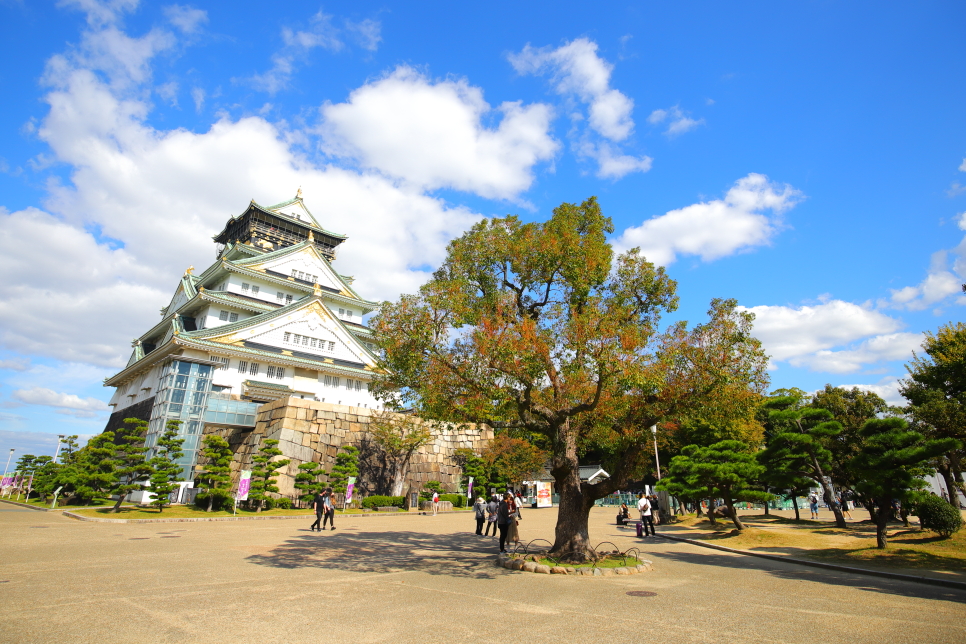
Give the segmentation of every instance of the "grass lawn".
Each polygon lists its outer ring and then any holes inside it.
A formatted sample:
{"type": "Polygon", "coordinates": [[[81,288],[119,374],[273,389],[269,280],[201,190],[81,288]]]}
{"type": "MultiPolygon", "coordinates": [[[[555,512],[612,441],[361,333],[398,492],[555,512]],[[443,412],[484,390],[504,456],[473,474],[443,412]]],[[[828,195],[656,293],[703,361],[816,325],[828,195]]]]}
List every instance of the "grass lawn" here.
{"type": "MultiPolygon", "coordinates": [[[[136,519],[228,517],[234,516],[231,511],[213,511],[209,513],[194,506],[168,506],[160,513],[155,507],[143,508],[135,506],[122,507],[118,513],[112,513],[109,508],[71,510],[80,515],[101,518],[136,519]]],[[[235,516],[314,516],[314,511],[310,509],[281,509],[265,510],[260,513],[239,508],[235,516]]]]}
{"type": "MultiPolygon", "coordinates": [[[[58,498],[57,509],[70,509],[76,507],[90,507],[113,506],[114,500],[101,498],[95,499],[88,504],[80,505],[65,505],[62,499],[58,498]]],[[[35,497],[25,501],[23,497],[18,501],[15,495],[12,497],[5,497],[3,499],[27,504],[33,506],[50,508],[52,501],[52,497],[48,497],[47,501],[42,503],[35,497]]]]}
{"type": "Polygon", "coordinates": [[[914,527],[906,528],[900,523],[889,524],[888,547],[884,550],[876,549],[876,528],[868,521],[850,522],[846,529],[838,529],[831,523],[761,515],[744,515],[740,517],[746,526],[745,531],[735,534],[733,522],[720,520],[716,529],[707,520],[689,516],[675,524],[686,529],[669,531],[673,534],[712,542],[737,549],[806,558],[823,562],[935,571],[956,576],[966,574],[966,528],[945,539],[928,530],[919,530],[916,520],[911,521],[914,527]]]}

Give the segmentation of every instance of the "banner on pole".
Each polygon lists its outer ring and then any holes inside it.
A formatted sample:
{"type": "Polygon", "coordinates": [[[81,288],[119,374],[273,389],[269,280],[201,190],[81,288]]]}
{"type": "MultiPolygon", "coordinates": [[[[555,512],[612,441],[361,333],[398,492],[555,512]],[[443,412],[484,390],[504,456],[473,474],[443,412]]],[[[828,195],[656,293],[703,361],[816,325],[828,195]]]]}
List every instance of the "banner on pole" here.
{"type": "Polygon", "coordinates": [[[347,480],[347,484],[345,498],[345,505],[351,503],[354,488],[356,480],[356,477],[349,477],[347,480]]]}
{"type": "Polygon", "coordinates": [[[236,495],[236,501],[242,501],[247,500],[249,492],[252,472],[251,470],[241,470],[241,477],[239,481],[238,488],[236,495]]]}
{"type": "Polygon", "coordinates": [[[473,485],[474,477],[470,476],[468,479],[468,486],[467,495],[469,499],[472,499],[473,495],[473,485]]]}
{"type": "Polygon", "coordinates": [[[0,487],[6,487],[12,485],[14,480],[14,477],[10,476],[8,477],[3,477],[0,481],[0,487]]]}

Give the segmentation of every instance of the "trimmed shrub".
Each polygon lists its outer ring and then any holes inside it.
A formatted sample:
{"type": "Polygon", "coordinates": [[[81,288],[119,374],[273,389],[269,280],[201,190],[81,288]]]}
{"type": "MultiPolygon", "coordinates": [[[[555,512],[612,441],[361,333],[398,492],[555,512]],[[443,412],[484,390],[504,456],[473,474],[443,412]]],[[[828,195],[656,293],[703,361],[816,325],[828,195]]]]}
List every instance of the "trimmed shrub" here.
{"type": "Polygon", "coordinates": [[[452,504],[454,508],[461,508],[465,506],[466,501],[466,497],[460,494],[441,494],[439,498],[441,502],[442,501],[448,501],[452,504]]]}
{"type": "Polygon", "coordinates": [[[916,513],[923,528],[931,530],[939,534],[944,538],[948,538],[962,527],[963,523],[961,512],[948,502],[937,496],[929,495],[922,499],[916,506],[916,513]]]}
{"type": "Polygon", "coordinates": [[[376,495],[365,498],[362,502],[362,507],[366,509],[373,509],[379,507],[394,507],[404,508],[405,496],[388,496],[376,495]]]}
{"type": "Polygon", "coordinates": [[[274,509],[277,505],[278,500],[274,498],[266,496],[263,501],[262,508],[264,510],[270,510],[274,509]]]}
{"type": "Polygon", "coordinates": [[[213,511],[223,510],[227,511],[232,509],[234,502],[233,498],[226,492],[222,490],[215,490],[211,493],[203,492],[199,493],[195,498],[194,505],[201,509],[207,509],[208,504],[209,494],[214,495],[214,502],[212,508],[213,511]]]}
{"type": "Polygon", "coordinates": [[[286,497],[282,497],[276,501],[276,507],[287,510],[292,509],[293,503],[291,499],[286,497]]]}

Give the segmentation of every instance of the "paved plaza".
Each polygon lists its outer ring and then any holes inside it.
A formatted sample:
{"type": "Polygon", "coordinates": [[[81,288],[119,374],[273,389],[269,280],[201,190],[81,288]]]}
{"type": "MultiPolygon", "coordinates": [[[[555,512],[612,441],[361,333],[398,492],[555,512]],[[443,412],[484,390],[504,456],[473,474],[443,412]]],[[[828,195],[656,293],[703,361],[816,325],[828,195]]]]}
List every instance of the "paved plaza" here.
{"type": "MultiPolygon", "coordinates": [[[[636,540],[632,530],[615,527],[611,509],[594,510],[591,520],[593,541],[612,541],[622,548],[640,544],[655,571],[632,576],[578,577],[512,572],[494,566],[495,540],[474,535],[472,515],[340,517],[337,531],[308,532],[309,519],[189,523],[135,524],[90,523],[0,503],[0,642],[312,642],[471,643],[654,642],[961,642],[966,641],[966,592],[811,568],[714,551],[661,539],[636,540]],[[655,592],[651,597],[628,596],[634,589],[655,592]]],[[[520,528],[523,539],[552,538],[556,509],[526,511],[520,528]]]]}

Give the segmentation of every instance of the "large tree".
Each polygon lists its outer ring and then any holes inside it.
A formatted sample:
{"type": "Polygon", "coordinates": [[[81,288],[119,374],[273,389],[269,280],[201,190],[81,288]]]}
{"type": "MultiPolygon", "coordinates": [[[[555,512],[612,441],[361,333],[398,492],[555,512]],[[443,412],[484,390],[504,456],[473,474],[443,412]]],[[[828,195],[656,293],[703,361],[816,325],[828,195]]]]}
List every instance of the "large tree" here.
{"type": "Polygon", "coordinates": [[[169,503],[169,496],[177,487],[176,482],[181,478],[183,467],[175,462],[183,456],[182,445],[186,439],[178,438],[181,420],[168,420],[165,425],[164,431],[158,438],[154,449],[154,455],[149,461],[152,471],[149,479],[151,492],[153,496],[151,503],[158,508],[159,513],[163,511],[163,507],[169,503]]]}
{"type": "Polygon", "coordinates": [[[856,476],[856,488],[867,504],[874,503],[875,509],[873,516],[877,529],[877,548],[887,547],[887,524],[891,514],[891,505],[895,500],[906,505],[915,499],[915,491],[926,488],[926,481],[920,477],[928,469],[923,467],[927,461],[950,450],[962,448],[962,444],[954,438],[929,439],[908,426],[904,419],[897,418],[871,419],[864,424],[859,433],[864,442],[850,465],[856,476]]]}
{"type": "Polygon", "coordinates": [[[383,469],[389,475],[389,487],[388,491],[390,496],[402,496],[407,472],[413,455],[423,446],[433,440],[433,430],[429,425],[411,414],[398,414],[387,411],[374,411],[369,426],[371,440],[379,450],[383,463],[383,469]]]}
{"type": "Polygon", "coordinates": [[[736,512],[735,501],[749,501],[766,503],[775,497],[769,493],[754,488],[765,468],[756,461],[747,444],[734,440],[724,440],[708,446],[690,445],[683,448],[682,453],[671,460],[669,474],[656,485],[657,489],[681,494],[683,498],[709,498],[709,520],[714,524],[715,499],[723,499],[731,519],[738,531],[745,529],[736,512]]]}
{"type": "Polygon", "coordinates": [[[278,493],[277,480],[277,471],[290,463],[290,459],[272,460],[282,455],[282,451],[277,447],[280,441],[275,439],[267,439],[262,442],[260,449],[252,458],[253,465],[249,496],[249,502],[253,501],[256,506],[256,511],[260,513],[269,497],[269,493],[278,493]]]}
{"type": "Polygon", "coordinates": [[[634,249],[615,259],[606,237],[614,228],[593,197],[580,204],[561,204],[546,223],[524,223],[514,216],[484,220],[449,245],[447,259],[418,293],[384,304],[373,325],[383,354],[384,375],[374,387],[378,396],[401,407],[411,406],[419,415],[443,421],[487,423],[497,431],[514,430],[545,437],[560,501],[553,552],[575,561],[594,556],[586,526],[594,501],[624,487],[645,463],[651,425],[694,410],[713,415],[715,407],[749,404],[766,382],[764,355],[750,332],[752,316],[738,311],[733,301],[714,301],[709,322],[690,330],[682,323],[661,328],[661,315],[676,308],[675,282],[634,249]],[[580,481],[577,456],[588,447],[615,455],[608,480],[592,484],[580,481]]]}
{"type": "MultiPolygon", "coordinates": [[[[915,422],[931,439],[954,438],[962,445],[966,442],[966,324],[960,322],[943,325],[936,333],[927,332],[922,346],[923,354],[914,354],[912,362],[906,366],[910,376],[900,383],[900,392],[910,403],[907,410],[915,422]]],[[[957,506],[956,489],[966,495],[966,484],[963,477],[963,448],[950,450],[936,458],[936,467],[945,480],[950,499],[957,506]]]]}
{"type": "Polygon", "coordinates": [[[227,497],[231,481],[230,471],[233,454],[230,445],[226,439],[214,434],[204,436],[201,453],[206,460],[199,474],[200,483],[205,484],[208,497],[206,512],[212,512],[216,496],[221,492],[227,497]]]}
{"type": "Polygon", "coordinates": [[[150,479],[153,469],[147,462],[146,453],[148,449],[144,445],[144,441],[148,423],[142,419],[132,418],[126,418],[121,426],[116,430],[113,441],[114,452],[112,458],[116,479],[108,492],[118,497],[112,511],[116,513],[129,493],[143,489],[144,483],[150,479]]]}
{"type": "Polygon", "coordinates": [[[487,467],[489,481],[497,481],[506,482],[509,487],[516,487],[540,471],[547,461],[547,454],[524,439],[512,437],[504,432],[495,436],[494,440],[483,450],[482,457],[487,467]]]}

